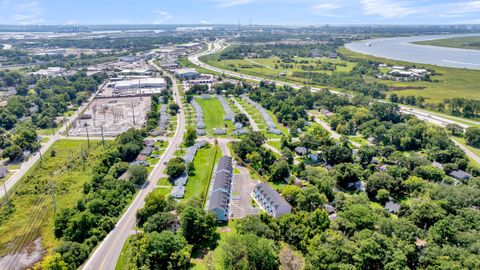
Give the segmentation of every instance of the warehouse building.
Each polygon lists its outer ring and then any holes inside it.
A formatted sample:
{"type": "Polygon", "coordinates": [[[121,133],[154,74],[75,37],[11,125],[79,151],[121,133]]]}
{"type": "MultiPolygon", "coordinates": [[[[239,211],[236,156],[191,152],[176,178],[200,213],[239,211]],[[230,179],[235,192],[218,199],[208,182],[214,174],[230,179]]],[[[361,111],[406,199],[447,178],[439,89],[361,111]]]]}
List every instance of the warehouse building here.
{"type": "Polygon", "coordinates": [[[185,68],[183,69],[179,69],[173,70],[173,72],[178,78],[185,79],[192,79],[196,78],[200,76],[200,73],[195,70],[196,69],[190,68],[185,68]]]}
{"type": "Polygon", "coordinates": [[[163,89],[166,88],[166,82],[164,78],[146,78],[148,79],[130,80],[119,81],[114,84],[114,88],[118,90],[132,89],[139,88],[159,88],[163,89]]]}

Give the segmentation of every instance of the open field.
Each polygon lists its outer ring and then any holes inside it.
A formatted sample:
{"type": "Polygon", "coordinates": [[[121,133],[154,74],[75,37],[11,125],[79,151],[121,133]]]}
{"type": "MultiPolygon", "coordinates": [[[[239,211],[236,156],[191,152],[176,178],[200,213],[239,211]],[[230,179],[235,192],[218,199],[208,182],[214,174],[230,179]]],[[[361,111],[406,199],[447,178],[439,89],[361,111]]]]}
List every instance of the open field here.
{"type": "Polygon", "coordinates": [[[186,188],[185,196],[184,200],[186,201],[191,198],[197,197],[198,198],[202,198],[206,191],[209,183],[213,166],[218,160],[220,158],[221,154],[220,150],[218,146],[208,146],[198,150],[194,160],[195,171],[195,175],[189,176],[186,188]]]}
{"type": "Polygon", "coordinates": [[[375,81],[384,83],[391,87],[398,87],[405,90],[401,90],[391,91],[401,96],[423,96],[427,103],[434,103],[453,98],[460,97],[480,100],[480,91],[478,91],[478,79],[480,76],[480,70],[474,70],[450,68],[423,64],[418,64],[401,61],[386,59],[368,55],[353,52],[344,48],[337,50],[345,56],[362,59],[366,59],[381,62],[390,65],[396,65],[424,67],[428,69],[433,69],[439,75],[431,77],[434,82],[417,81],[419,82],[400,82],[376,79],[371,77],[367,78],[368,81],[375,81]]]}
{"type": "MultiPolygon", "coordinates": [[[[296,83],[308,83],[307,79],[295,77],[291,74],[294,72],[307,72],[299,67],[303,66],[315,66],[321,63],[327,63],[338,64],[336,71],[339,72],[348,72],[352,70],[356,63],[340,60],[341,59],[319,58],[313,58],[297,57],[293,60],[304,63],[283,63],[281,59],[277,58],[261,58],[249,59],[219,60],[218,58],[220,54],[218,53],[203,57],[202,60],[208,64],[216,67],[253,76],[262,77],[266,79],[272,79],[296,83]]],[[[326,70],[315,70],[311,73],[325,73],[330,74],[333,72],[326,70]]]]}
{"type": "Polygon", "coordinates": [[[415,42],[415,44],[426,45],[444,47],[458,48],[467,49],[471,49],[480,50],[480,36],[475,36],[473,37],[462,37],[448,38],[432,40],[415,42]]]}
{"type": "Polygon", "coordinates": [[[49,192],[49,180],[53,180],[56,201],[58,208],[72,208],[82,195],[84,183],[88,181],[91,175],[91,168],[97,157],[109,145],[103,146],[98,142],[93,142],[91,147],[87,149],[87,142],[78,140],[61,140],[56,142],[44,156],[42,163],[38,163],[23,177],[10,196],[13,211],[9,213],[6,205],[1,205],[0,234],[0,255],[5,255],[13,250],[17,251],[26,246],[36,239],[41,237],[42,248],[48,250],[53,248],[59,243],[53,233],[54,216],[52,196],[49,192]],[[80,152],[81,147],[87,151],[87,157],[84,170],[80,152]]]}
{"type": "Polygon", "coordinates": [[[224,121],[225,113],[221,104],[218,99],[211,97],[213,98],[207,99],[200,99],[202,98],[197,99],[198,104],[201,106],[204,114],[204,120],[206,127],[205,129],[208,135],[212,136],[214,128],[220,129],[227,128],[227,135],[232,133],[233,127],[233,123],[230,121],[224,121]]]}

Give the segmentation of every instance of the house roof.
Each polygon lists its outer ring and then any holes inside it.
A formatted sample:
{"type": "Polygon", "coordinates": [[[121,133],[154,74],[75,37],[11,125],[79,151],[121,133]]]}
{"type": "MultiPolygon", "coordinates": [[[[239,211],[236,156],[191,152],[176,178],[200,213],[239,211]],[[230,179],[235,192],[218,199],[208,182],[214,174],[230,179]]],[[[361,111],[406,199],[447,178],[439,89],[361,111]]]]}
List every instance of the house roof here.
{"type": "Polygon", "coordinates": [[[332,207],[334,206],[328,204],[324,204],[324,208],[327,212],[329,214],[335,213],[335,207],[332,207]]]}
{"type": "Polygon", "coordinates": [[[174,187],[171,192],[170,195],[175,198],[183,198],[185,194],[185,186],[174,186],[174,187]]]}
{"type": "Polygon", "coordinates": [[[4,178],[7,174],[8,172],[8,168],[4,166],[0,167],[0,178],[4,178]]]}
{"type": "Polygon", "coordinates": [[[391,213],[398,213],[400,209],[400,204],[390,201],[385,204],[385,209],[389,211],[391,213]]]}
{"type": "Polygon", "coordinates": [[[208,209],[210,210],[217,209],[221,209],[226,212],[228,208],[228,197],[229,197],[227,193],[220,191],[216,191],[211,194],[209,201],[209,205],[208,209]]]}
{"type": "Polygon", "coordinates": [[[461,170],[456,170],[458,171],[453,171],[449,174],[450,176],[455,178],[459,180],[467,180],[471,178],[472,177],[471,174],[470,174],[466,172],[461,170]]]}
{"type": "Polygon", "coordinates": [[[226,212],[228,211],[228,203],[230,195],[229,189],[232,179],[232,173],[231,175],[232,167],[232,157],[224,156],[220,158],[218,163],[213,185],[212,192],[210,196],[209,201],[208,210],[221,209],[226,212]]]}
{"type": "Polygon", "coordinates": [[[148,156],[152,153],[153,149],[152,146],[148,145],[149,146],[145,146],[140,153],[141,155],[148,156]]]}
{"type": "Polygon", "coordinates": [[[276,191],[266,183],[263,182],[256,185],[255,189],[259,191],[268,202],[276,209],[277,209],[281,206],[291,207],[289,203],[276,191]]]}
{"type": "Polygon", "coordinates": [[[295,150],[296,153],[303,155],[307,154],[308,151],[306,147],[300,146],[298,147],[296,147],[295,150]]]}
{"type": "Polygon", "coordinates": [[[185,173],[183,173],[183,174],[179,176],[179,177],[174,180],[174,185],[177,186],[185,186],[187,183],[188,179],[188,175],[185,173]]]}

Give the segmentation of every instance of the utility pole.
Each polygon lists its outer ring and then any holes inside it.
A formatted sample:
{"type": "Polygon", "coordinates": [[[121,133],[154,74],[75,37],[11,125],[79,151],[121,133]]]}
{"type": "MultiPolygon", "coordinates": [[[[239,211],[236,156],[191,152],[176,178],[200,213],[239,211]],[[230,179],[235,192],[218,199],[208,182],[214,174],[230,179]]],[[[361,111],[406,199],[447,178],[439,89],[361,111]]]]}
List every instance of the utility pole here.
{"type": "Polygon", "coordinates": [[[11,205],[9,200],[9,196],[6,188],[5,181],[4,179],[3,181],[3,185],[5,193],[7,203],[9,210],[11,207],[11,205]]]}
{"type": "Polygon", "coordinates": [[[53,201],[54,211],[54,215],[56,212],[57,207],[56,202],[54,192],[53,180],[51,177],[50,182],[50,190],[53,201]]]}
{"type": "Polygon", "coordinates": [[[85,171],[85,155],[84,150],[82,145],[81,148],[81,156],[83,171],[85,171]]]}
{"type": "Polygon", "coordinates": [[[86,130],[87,140],[88,147],[90,147],[90,142],[88,130],[88,125],[85,126],[86,130]]]}
{"type": "Polygon", "coordinates": [[[136,124],[135,121],[135,117],[134,104],[133,103],[131,104],[132,110],[133,124],[135,125],[136,124]]]}
{"type": "Polygon", "coordinates": [[[102,145],[104,145],[104,137],[103,124],[101,126],[101,133],[102,141],[102,145]]]}

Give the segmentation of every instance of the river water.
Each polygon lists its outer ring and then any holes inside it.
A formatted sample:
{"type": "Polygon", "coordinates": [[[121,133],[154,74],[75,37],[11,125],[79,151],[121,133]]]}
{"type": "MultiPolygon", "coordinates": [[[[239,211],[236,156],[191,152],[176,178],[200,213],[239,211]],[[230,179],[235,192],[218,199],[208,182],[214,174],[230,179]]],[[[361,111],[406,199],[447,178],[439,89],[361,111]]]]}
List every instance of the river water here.
{"type": "Polygon", "coordinates": [[[441,35],[419,36],[391,38],[386,38],[366,40],[345,44],[346,48],[355,52],[391,59],[418,63],[431,64],[441,66],[458,68],[475,69],[480,70],[480,50],[452,48],[413,44],[412,42],[448,38],[470,36],[480,36],[480,34],[470,34],[466,35],[441,35]]]}

